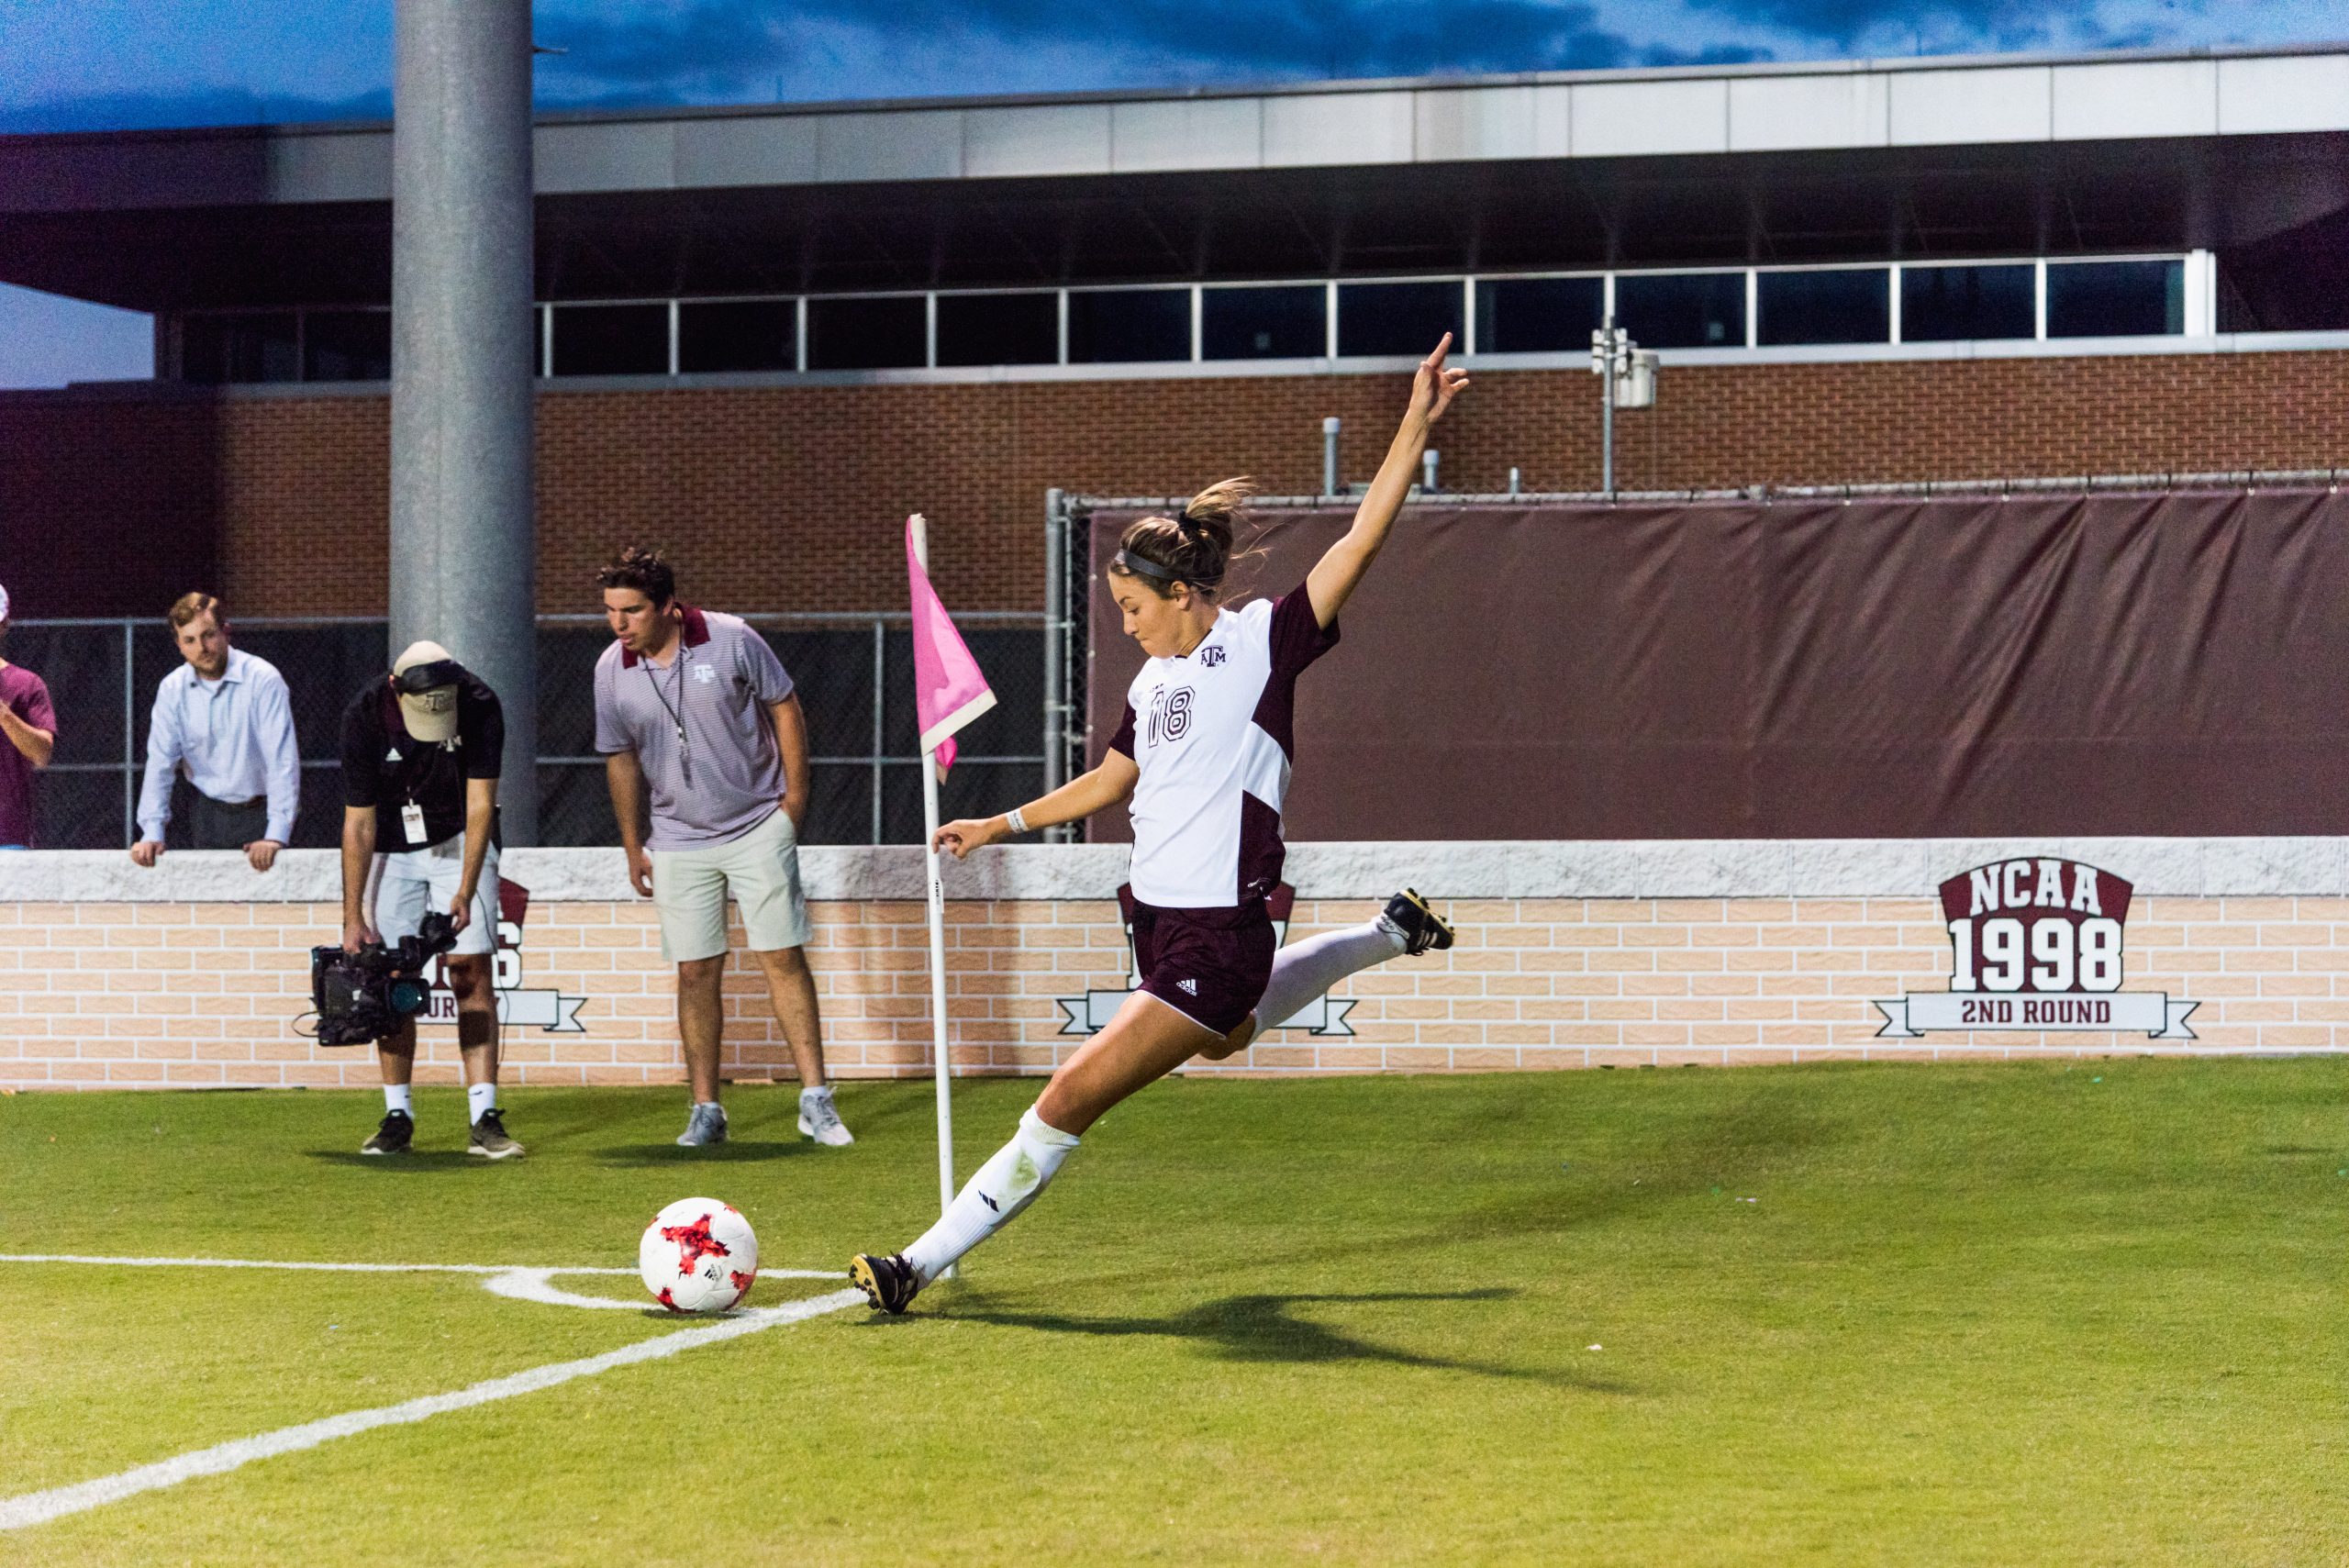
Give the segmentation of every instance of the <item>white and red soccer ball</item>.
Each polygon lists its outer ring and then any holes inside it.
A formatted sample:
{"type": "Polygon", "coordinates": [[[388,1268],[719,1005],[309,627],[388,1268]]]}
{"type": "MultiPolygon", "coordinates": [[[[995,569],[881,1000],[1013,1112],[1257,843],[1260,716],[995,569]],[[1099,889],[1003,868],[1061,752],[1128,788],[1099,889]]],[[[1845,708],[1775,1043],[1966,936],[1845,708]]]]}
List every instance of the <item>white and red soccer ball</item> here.
{"type": "Polygon", "coordinates": [[[640,1270],[643,1282],[657,1302],[673,1312],[689,1315],[728,1311],[746,1298],[757,1274],[757,1242],[748,1220],[734,1207],[708,1197],[688,1197],[663,1207],[643,1234],[640,1248],[640,1270]]]}

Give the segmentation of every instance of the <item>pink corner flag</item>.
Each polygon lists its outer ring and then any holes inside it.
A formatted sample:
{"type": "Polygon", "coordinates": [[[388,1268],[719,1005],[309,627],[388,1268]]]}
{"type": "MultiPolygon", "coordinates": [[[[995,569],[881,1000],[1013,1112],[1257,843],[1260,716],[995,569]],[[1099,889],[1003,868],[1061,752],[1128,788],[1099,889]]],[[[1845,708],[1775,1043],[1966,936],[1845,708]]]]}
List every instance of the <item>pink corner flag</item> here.
{"type": "Polygon", "coordinates": [[[910,586],[917,709],[922,750],[935,750],[941,776],[954,760],[956,748],[952,736],[994,706],[996,698],[927,576],[916,533],[922,526],[918,514],[907,519],[907,542],[910,586]]]}

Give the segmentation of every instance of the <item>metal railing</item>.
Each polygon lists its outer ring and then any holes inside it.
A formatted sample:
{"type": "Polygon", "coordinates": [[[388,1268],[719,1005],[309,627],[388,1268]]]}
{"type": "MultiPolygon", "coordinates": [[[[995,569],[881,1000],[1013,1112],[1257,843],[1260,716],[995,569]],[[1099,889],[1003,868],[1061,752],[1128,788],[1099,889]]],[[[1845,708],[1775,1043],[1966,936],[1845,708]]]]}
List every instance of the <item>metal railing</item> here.
{"type": "MultiPolygon", "coordinates": [[[[815,793],[801,837],[809,843],[918,842],[921,811],[908,617],[904,612],[750,614],[794,676],[808,717],[815,793]]],[[[150,713],[157,684],[181,662],[161,619],[79,617],[14,622],[6,655],[47,680],[59,717],[56,756],[37,781],[36,841],[47,848],[105,848],[133,842],[150,713]]],[[[250,617],[231,622],[236,646],[273,662],[288,681],[304,765],[304,798],[293,841],[309,847],[333,844],[340,830],[340,717],[353,695],[389,665],[386,622],[368,617],[250,617]]],[[[1047,712],[1041,616],[1029,612],[979,612],[956,617],[998,696],[997,707],[967,729],[943,798],[950,816],[994,809],[1035,794],[1044,773],[1035,716],[1047,712]]],[[[592,667],[610,639],[600,616],[539,617],[540,841],[550,844],[616,843],[601,756],[594,751],[592,667]]],[[[173,826],[185,819],[184,784],[173,826]]]]}

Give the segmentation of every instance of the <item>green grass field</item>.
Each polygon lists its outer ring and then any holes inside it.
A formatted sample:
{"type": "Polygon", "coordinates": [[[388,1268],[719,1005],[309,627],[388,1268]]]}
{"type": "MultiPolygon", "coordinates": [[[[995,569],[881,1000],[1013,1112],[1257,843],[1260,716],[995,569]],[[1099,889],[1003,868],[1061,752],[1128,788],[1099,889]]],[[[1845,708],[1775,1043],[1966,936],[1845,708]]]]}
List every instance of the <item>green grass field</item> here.
{"type": "MultiPolygon", "coordinates": [[[[2349,1062],[2121,1060],[2048,1064],[1768,1068],[1160,1084],[1102,1123],[1037,1207],[898,1320],[847,1310],[215,1474],[0,1536],[0,1562],[111,1563],[1319,1561],[1625,1563],[2341,1563],[2349,1558],[2349,1062]]],[[[802,1145],[788,1087],[734,1091],[736,1142],[707,1158],[674,1149],[682,1091],[519,1090],[507,1103],[531,1158],[494,1168],[459,1155],[461,1097],[420,1096],[421,1152],[399,1162],[356,1156],[380,1102],[354,1093],[31,1095],[0,1098],[0,1252],[623,1266],[656,1206],[703,1192],[749,1213],[768,1266],[841,1268],[852,1248],[902,1244],[935,1210],[929,1084],[844,1086],[854,1150],[802,1145]]],[[[676,1319],[500,1299],[469,1275],[295,1273],[0,1262],[0,1499],[59,1486],[340,1412],[374,1407],[679,1331],[676,1319]]],[[[1039,1084],[992,1081],[957,1089],[963,1171],[999,1142],[1039,1084]]],[[[564,1279],[580,1294],[635,1295],[630,1278],[564,1279]]],[[[837,1287],[763,1281],[758,1306],[837,1287]]]]}

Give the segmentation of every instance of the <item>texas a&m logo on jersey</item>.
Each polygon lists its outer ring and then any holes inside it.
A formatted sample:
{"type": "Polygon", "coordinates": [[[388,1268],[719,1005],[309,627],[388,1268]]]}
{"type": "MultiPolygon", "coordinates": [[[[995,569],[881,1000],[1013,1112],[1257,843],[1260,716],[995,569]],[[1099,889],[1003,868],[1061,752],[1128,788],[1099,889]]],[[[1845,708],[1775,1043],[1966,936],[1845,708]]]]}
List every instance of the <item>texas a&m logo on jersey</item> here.
{"type": "MultiPolygon", "coordinates": [[[[1091,1035],[1106,1028],[1141,980],[1133,940],[1134,899],[1130,884],[1118,890],[1128,946],[1128,973],[1124,988],[1090,990],[1082,995],[1057,999],[1066,1018],[1061,1034],[1091,1035]]],[[[1263,1025],[1264,1029],[1294,1029],[1322,1036],[1352,1036],[1353,1031],[1344,1019],[1354,1005],[1353,999],[1331,997],[1324,995],[1288,1019],[1263,1025]]],[[[1295,899],[1294,889],[1283,883],[1273,889],[1266,900],[1267,912],[1274,923],[1276,945],[1285,942],[1295,899]]],[[[1182,987],[1196,993],[1196,983],[1185,981],[1182,987]]]]}
{"type": "Polygon", "coordinates": [[[1938,895],[1954,951],[1950,988],[1943,993],[1919,993],[1874,1004],[1887,1018],[1879,1038],[1914,1038],[1926,1031],[1986,1029],[2142,1032],[2157,1039],[2194,1039],[2185,1021],[2199,1004],[2154,992],[2125,992],[2124,926],[2133,895],[2131,883],[2083,862],[2044,857],[2011,859],[1976,868],[1942,882],[1938,895]]]}

